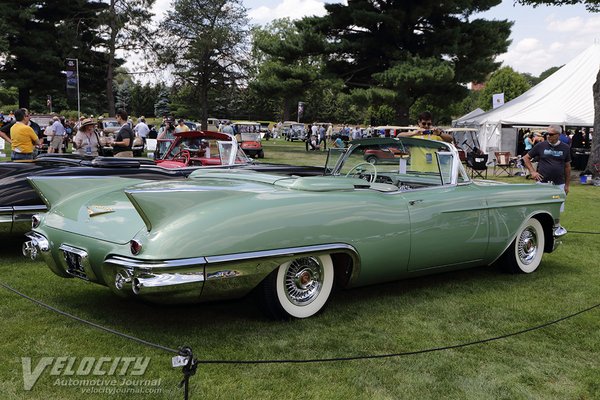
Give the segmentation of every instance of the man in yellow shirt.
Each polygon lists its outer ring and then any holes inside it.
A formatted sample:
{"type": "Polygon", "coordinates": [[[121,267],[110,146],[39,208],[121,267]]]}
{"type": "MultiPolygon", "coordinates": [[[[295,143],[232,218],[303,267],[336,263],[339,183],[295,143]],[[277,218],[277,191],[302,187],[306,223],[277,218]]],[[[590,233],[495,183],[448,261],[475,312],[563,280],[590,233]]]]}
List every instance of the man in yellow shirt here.
{"type": "MultiPolygon", "coordinates": [[[[418,129],[412,131],[399,133],[398,137],[413,137],[446,142],[452,142],[452,136],[437,128],[433,128],[432,120],[433,118],[431,112],[425,111],[418,115],[418,129]]],[[[434,158],[433,151],[429,151],[423,148],[411,149],[411,166],[413,171],[430,172],[438,172],[437,162],[434,158]]]]}
{"type": "Polygon", "coordinates": [[[178,122],[178,124],[175,129],[175,132],[185,132],[190,131],[190,128],[185,124],[183,119],[179,119],[178,122]]]}
{"type": "Polygon", "coordinates": [[[15,118],[17,122],[10,128],[10,135],[12,143],[12,147],[11,160],[24,160],[33,159],[34,151],[34,146],[39,143],[39,139],[31,127],[28,125],[30,116],[29,112],[26,108],[22,108],[15,111],[15,118]]]}

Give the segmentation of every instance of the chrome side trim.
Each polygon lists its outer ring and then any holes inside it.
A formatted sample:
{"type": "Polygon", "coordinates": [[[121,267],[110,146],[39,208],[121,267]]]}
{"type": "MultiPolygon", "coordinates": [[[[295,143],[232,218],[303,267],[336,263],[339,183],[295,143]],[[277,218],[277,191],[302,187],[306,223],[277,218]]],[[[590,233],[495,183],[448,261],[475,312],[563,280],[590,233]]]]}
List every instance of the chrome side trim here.
{"type": "Polygon", "coordinates": [[[277,257],[286,256],[293,256],[298,254],[302,254],[327,251],[332,250],[346,250],[356,254],[359,254],[353,246],[343,243],[332,243],[334,244],[320,245],[316,245],[299,247],[279,249],[254,252],[242,253],[219,256],[212,256],[206,257],[208,264],[240,261],[245,260],[252,259],[277,257]]]}
{"type": "Polygon", "coordinates": [[[105,263],[127,268],[148,269],[174,269],[202,265],[207,263],[207,259],[204,257],[168,260],[159,261],[135,259],[121,256],[111,256],[105,260],[105,263]]]}

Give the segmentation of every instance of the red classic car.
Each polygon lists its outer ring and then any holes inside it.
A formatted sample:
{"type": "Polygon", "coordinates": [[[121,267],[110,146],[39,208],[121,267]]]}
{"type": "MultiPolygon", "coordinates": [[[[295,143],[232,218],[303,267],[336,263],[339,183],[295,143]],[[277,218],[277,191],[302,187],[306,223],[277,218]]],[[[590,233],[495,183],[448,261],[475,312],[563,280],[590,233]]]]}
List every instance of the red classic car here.
{"type": "Polygon", "coordinates": [[[157,145],[157,150],[155,154],[155,162],[162,167],[169,168],[179,168],[191,166],[200,166],[246,164],[251,161],[240,148],[236,140],[231,134],[207,131],[189,131],[174,133],[174,139],[159,139],[157,145]]]}
{"type": "Polygon", "coordinates": [[[376,164],[380,161],[384,159],[404,158],[408,158],[410,155],[407,150],[392,146],[382,146],[378,149],[369,149],[365,150],[363,158],[368,162],[372,164],[376,164]]]}

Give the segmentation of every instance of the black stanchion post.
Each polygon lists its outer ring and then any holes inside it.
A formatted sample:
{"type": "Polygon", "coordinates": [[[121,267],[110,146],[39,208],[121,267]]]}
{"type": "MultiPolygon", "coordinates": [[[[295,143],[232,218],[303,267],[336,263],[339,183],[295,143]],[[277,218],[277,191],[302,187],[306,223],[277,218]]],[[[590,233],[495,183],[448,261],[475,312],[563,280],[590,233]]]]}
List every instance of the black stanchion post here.
{"type": "Polygon", "coordinates": [[[179,349],[179,355],[172,358],[172,364],[175,368],[179,367],[183,367],[182,370],[184,376],[179,386],[184,388],[184,399],[188,400],[189,394],[189,378],[196,373],[197,365],[197,360],[194,358],[192,349],[188,346],[184,346],[179,349]]]}

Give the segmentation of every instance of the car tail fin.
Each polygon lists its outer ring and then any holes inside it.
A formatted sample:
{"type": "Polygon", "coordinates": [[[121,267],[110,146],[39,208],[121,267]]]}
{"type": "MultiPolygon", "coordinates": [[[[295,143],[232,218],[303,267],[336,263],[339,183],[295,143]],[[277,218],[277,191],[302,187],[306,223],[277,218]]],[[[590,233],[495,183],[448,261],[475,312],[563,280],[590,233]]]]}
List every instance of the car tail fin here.
{"type": "Polygon", "coordinates": [[[162,224],[167,224],[171,223],[176,219],[182,216],[182,211],[190,209],[197,206],[206,207],[205,204],[212,202],[223,200],[223,191],[199,190],[125,190],[125,193],[146,225],[148,231],[155,229],[162,224]]]}
{"type": "Polygon", "coordinates": [[[98,192],[105,193],[109,191],[120,189],[141,181],[137,179],[122,178],[112,176],[110,177],[31,177],[27,178],[34,189],[40,196],[43,201],[49,209],[56,206],[62,202],[77,196],[83,196],[91,192],[98,192]]]}

